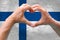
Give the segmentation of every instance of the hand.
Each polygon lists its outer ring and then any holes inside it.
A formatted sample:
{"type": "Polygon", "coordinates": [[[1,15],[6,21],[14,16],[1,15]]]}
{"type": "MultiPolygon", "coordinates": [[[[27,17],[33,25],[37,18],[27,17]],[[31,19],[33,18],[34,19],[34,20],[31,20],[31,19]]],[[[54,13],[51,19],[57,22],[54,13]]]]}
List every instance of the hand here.
{"type": "Polygon", "coordinates": [[[41,12],[42,17],[41,18],[38,22],[33,25],[33,27],[44,24],[50,24],[51,22],[51,24],[55,22],[54,20],[44,8],[38,5],[34,5],[31,7],[35,10],[33,11],[39,10],[37,11],[41,12]]]}
{"type": "Polygon", "coordinates": [[[20,22],[25,23],[31,26],[33,24],[27,20],[24,16],[24,12],[27,10],[31,11],[29,12],[34,12],[30,5],[26,4],[23,4],[23,5],[17,8],[10,17],[11,20],[11,17],[14,21],[15,22],[20,22]]]}
{"type": "Polygon", "coordinates": [[[17,22],[22,22],[27,24],[31,26],[32,23],[30,22],[26,19],[25,20],[24,13],[27,9],[28,10],[31,12],[33,12],[33,9],[29,6],[31,5],[25,4],[23,4],[23,5],[19,7],[7,18],[0,29],[0,40],[6,40],[11,29],[13,25],[17,22]]]}
{"type": "MultiPolygon", "coordinates": [[[[54,20],[44,8],[38,5],[33,5],[31,8],[31,6],[27,4],[23,4],[23,5],[17,8],[10,17],[12,17],[13,21],[14,19],[14,22],[22,22],[34,27],[39,25],[46,24],[53,24],[59,26],[60,26],[60,23],[58,22],[55,21],[57,20],[54,20]],[[40,12],[41,12],[42,17],[41,18],[37,23],[33,24],[26,19],[25,20],[24,13],[26,10],[30,10],[28,11],[33,12],[37,10],[40,12]]],[[[11,18],[10,18],[10,19],[11,19],[11,18]]]]}

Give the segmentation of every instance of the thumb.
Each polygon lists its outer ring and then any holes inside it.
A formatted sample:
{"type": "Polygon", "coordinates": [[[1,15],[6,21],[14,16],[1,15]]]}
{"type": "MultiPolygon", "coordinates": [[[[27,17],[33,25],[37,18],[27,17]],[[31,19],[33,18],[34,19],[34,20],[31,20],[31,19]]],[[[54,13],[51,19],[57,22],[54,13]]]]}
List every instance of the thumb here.
{"type": "Polygon", "coordinates": [[[32,25],[32,27],[37,27],[35,26],[41,25],[45,22],[41,20],[32,25]]]}
{"type": "Polygon", "coordinates": [[[27,25],[32,26],[32,23],[26,19],[24,17],[24,23],[29,24],[27,25]]]}

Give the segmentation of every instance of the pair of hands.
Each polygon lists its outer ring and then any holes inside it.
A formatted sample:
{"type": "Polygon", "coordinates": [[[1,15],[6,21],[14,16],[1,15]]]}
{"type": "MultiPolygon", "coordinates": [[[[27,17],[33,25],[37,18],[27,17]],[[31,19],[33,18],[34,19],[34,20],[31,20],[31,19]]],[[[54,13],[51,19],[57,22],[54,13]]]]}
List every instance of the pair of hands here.
{"type": "Polygon", "coordinates": [[[38,5],[35,5],[31,6],[27,4],[23,4],[23,5],[17,8],[6,20],[3,24],[1,28],[0,29],[0,40],[5,40],[7,38],[10,31],[10,30],[14,24],[14,23],[18,22],[22,22],[27,24],[31,26],[31,27],[35,27],[39,25],[46,24],[50,24],[51,23],[55,25],[60,27],[60,22],[58,22],[52,18],[46,10],[42,7],[38,5]],[[42,17],[41,18],[40,20],[33,24],[24,17],[24,13],[27,9],[28,10],[31,12],[35,12],[36,10],[40,12],[41,12],[42,17]]]}
{"type": "Polygon", "coordinates": [[[24,4],[22,5],[16,9],[10,17],[12,17],[12,19],[15,23],[18,22],[22,22],[28,24],[28,25],[33,27],[44,24],[48,24],[53,23],[54,25],[55,21],[44,8],[38,5],[38,4],[31,6],[27,4],[24,4]],[[33,24],[24,17],[24,12],[26,11],[29,10],[31,12],[35,12],[36,10],[40,12],[41,12],[42,17],[41,18],[40,20],[33,24]]]}

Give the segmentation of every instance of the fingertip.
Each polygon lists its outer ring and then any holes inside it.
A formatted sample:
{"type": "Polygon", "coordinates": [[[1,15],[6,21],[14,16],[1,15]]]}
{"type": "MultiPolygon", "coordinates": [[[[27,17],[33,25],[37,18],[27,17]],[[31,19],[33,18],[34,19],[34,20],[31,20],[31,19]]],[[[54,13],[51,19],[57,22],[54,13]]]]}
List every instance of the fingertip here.
{"type": "Polygon", "coordinates": [[[32,13],[35,11],[32,9],[28,10],[32,13]]]}

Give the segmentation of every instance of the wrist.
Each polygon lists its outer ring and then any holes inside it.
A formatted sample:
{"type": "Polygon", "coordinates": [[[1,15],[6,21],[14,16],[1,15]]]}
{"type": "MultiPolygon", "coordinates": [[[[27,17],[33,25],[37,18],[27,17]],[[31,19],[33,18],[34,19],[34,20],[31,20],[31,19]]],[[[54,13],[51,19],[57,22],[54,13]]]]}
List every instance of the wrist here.
{"type": "Polygon", "coordinates": [[[15,22],[14,18],[10,16],[11,17],[9,17],[4,21],[6,21],[10,22],[15,23],[15,22]]]}

